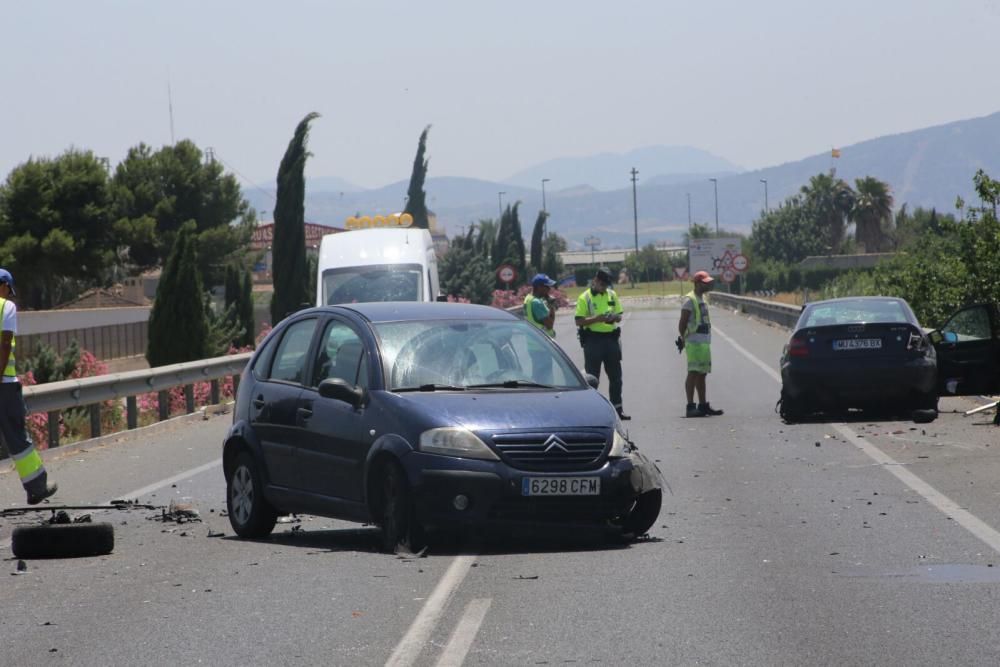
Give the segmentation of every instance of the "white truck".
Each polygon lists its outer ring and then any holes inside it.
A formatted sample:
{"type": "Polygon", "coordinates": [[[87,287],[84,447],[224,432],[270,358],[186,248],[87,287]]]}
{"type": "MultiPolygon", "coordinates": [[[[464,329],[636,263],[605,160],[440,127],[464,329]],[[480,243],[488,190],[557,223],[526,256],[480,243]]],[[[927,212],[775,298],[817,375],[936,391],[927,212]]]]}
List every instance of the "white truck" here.
{"type": "Polygon", "coordinates": [[[436,301],[439,293],[437,258],[429,230],[398,226],[394,227],[361,228],[323,236],[319,250],[317,280],[317,305],[331,305],[343,303],[397,301],[436,301]]]}

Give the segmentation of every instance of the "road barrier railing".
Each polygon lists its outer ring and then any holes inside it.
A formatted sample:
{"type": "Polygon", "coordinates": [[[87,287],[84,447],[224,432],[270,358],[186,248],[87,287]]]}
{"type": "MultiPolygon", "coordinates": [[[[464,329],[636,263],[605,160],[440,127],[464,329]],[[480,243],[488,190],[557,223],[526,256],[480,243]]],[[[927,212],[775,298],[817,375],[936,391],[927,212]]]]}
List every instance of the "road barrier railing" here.
{"type": "Polygon", "coordinates": [[[801,307],[779,303],[762,299],[747,297],[715,292],[710,292],[709,299],[712,304],[733,309],[740,312],[781,326],[788,329],[793,329],[801,313],[801,307]]]}
{"type": "MultiPolygon", "coordinates": [[[[185,407],[188,414],[196,412],[194,389],[195,383],[210,382],[210,404],[218,404],[221,399],[221,381],[232,376],[235,391],[242,373],[252,353],[237,354],[141,370],[47,383],[25,387],[23,391],[28,414],[44,412],[48,414],[48,447],[59,447],[59,427],[61,410],[73,408],[87,408],[90,413],[91,438],[101,436],[101,406],[105,401],[126,399],[126,429],[138,428],[138,414],[137,396],[154,392],[158,394],[158,419],[162,421],[170,417],[169,390],[179,386],[184,387],[185,407]]],[[[7,451],[0,451],[0,456],[5,456],[7,451]]]]}

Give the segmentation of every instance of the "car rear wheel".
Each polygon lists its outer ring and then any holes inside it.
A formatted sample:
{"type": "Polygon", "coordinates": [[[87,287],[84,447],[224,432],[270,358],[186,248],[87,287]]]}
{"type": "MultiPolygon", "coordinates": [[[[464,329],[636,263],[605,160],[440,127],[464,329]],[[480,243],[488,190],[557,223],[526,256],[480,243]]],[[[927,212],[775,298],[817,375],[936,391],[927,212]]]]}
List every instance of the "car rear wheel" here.
{"type": "Polygon", "coordinates": [[[414,515],[412,497],[404,472],[396,462],[388,462],[384,468],[381,487],[381,513],[380,522],[383,549],[388,553],[395,553],[399,546],[403,546],[411,551],[417,551],[425,546],[424,533],[414,515]]]}
{"type": "Polygon", "coordinates": [[[232,472],[227,478],[227,505],[229,520],[237,536],[248,538],[261,538],[271,534],[277,519],[277,512],[263,496],[263,486],[258,464],[251,454],[244,451],[238,455],[232,472]]]}
{"type": "Polygon", "coordinates": [[[779,413],[782,419],[787,423],[792,423],[800,420],[805,415],[807,408],[806,404],[802,397],[792,397],[782,388],[779,404],[779,413]]]}
{"type": "Polygon", "coordinates": [[[662,504],[662,492],[659,488],[639,495],[633,507],[624,520],[622,526],[625,532],[638,537],[648,532],[657,520],[662,504]]]}

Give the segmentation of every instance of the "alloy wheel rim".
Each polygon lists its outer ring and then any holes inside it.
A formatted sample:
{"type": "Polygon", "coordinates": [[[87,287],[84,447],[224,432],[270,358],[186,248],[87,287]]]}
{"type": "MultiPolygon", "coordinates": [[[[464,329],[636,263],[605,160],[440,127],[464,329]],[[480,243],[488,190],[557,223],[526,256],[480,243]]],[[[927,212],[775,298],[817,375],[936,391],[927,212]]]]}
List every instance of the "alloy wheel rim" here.
{"type": "Polygon", "coordinates": [[[250,472],[246,466],[240,466],[235,472],[233,478],[231,488],[232,510],[234,514],[234,518],[242,525],[248,522],[252,510],[253,498],[253,484],[250,472]]]}

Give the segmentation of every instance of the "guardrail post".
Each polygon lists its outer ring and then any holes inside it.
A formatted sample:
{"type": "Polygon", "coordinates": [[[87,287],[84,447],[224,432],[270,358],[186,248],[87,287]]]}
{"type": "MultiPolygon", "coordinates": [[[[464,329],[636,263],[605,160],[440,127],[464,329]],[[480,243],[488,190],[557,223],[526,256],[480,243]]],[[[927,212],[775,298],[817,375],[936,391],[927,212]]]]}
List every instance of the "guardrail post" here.
{"type": "Polygon", "coordinates": [[[184,386],[183,391],[184,391],[186,411],[188,415],[195,411],[194,390],[193,385],[189,384],[184,386]]]}
{"type": "Polygon", "coordinates": [[[170,415],[170,401],[169,392],[165,390],[158,391],[158,404],[159,420],[163,421],[168,419],[170,415]]]}
{"type": "Polygon", "coordinates": [[[48,448],[55,448],[59,446],[59,433],[60,411],[51,411],[47,413],[48,415],[48,448]]]}
{"type": "Polygon", "coordinates": [[[220,402],[220,384],[218,379],[213,379],[210,384],[211,390],[211,396],[210,400],[213,405],[218,405],[220,402]]]}
{"type": "Polygon", "coordinates": [[[126,399],[126,422],[128,430],[137,428],[138,417],[137,398],[136,396],[128,396],[126,399]]]}
{"type": "Polygon", "coordinates": [[[101,437],[101,406],[98,402],[97,404],[93,404],[89,407],[91,438],[101,437]]]}

